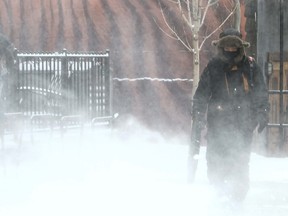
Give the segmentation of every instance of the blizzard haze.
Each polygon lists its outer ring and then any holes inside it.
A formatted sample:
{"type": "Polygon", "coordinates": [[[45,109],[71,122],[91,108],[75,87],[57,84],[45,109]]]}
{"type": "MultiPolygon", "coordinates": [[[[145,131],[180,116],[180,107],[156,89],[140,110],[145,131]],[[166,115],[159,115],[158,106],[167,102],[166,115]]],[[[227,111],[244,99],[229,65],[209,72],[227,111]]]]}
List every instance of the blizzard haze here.
{"type": "Polygon", "coordinates": [[[114,130],[100,129],[92,131],[89,127],[82,132],[75,130],[66,133],[62,139],[58,131],[37,133],[33,134],[35,143],[31,143],[30,134],[25,134],[22,145],[15,144],[12,137],[7,136],[0,152],[0,216],[7,216],[65,216],[90,216],[94,215],[113,216],[147,215],[152,216],[218,215],[279,216],[288,214],[288,158],[267,158],[252,153],[251,166],[251,188],[243,205],[227,210],[214,194],[208,183],[206,176],[205,147],[202,147],[196,181],[193,185],[187,183],[187,160],[188,152],[187,139],[185,135],[180,135],[176,137],[164,138],[156,132],[151,131],[137,123],[134,119],[130,119],[123,127],[114,130]]]}

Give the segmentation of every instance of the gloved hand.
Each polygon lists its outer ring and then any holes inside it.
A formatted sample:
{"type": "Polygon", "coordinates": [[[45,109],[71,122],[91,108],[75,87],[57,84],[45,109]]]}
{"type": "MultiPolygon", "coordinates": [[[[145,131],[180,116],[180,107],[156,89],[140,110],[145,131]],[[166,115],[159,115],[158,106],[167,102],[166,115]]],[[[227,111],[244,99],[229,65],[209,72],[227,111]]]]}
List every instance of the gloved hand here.
{"type": "Polygon", "coordinates": [[[257,119],[258,123],[258,133],[261,133],[268,124],[269,120],[268,112],[265,109],[265,111],[258,113],[257,119]]]}

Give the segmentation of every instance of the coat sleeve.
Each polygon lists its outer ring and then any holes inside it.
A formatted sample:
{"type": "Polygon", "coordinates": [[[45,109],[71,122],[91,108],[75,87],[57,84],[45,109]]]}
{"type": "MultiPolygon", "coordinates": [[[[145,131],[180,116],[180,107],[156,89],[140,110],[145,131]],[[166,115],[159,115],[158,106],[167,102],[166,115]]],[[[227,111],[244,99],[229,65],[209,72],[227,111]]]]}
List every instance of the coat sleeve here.
{"type": "Polygon", "coordinates": [[[203,115],[206,113],[207,107],[208,102],[211,94],[210,77],[209,67],[207,66],[201,75],[199,83],[195,93],[193,97],[192,104],[192,117],[195,117],[195,115],[199,115],[199,114],[203,115]]]}

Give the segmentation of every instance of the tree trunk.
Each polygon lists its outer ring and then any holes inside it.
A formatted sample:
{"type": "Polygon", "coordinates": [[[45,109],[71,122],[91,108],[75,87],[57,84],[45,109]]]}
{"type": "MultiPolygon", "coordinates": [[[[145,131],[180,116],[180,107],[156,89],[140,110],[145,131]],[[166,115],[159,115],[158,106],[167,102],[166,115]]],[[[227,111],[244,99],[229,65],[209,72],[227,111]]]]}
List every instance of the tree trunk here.
{"type": "Polygon", "coordinates": [[[241,18],[241,14],[240,1],[238,0],[234,0],[236,9],[235,8],[234,21],[234,28],[238,30],[239,32],[240,30],[241,18]]]}
{"type": "MultiPolygon", "coordinates": [[[[199,49],[199,41],[198,34],[199,30],[198,28],[197,33],[195,29],[195,35],[193,37],[193,47],[194,51],[193,60],[193,82],[192,93],[192,97],[193,97],[197,88],[199,80],[200,74],[200,67],[199,60],[200,56],[199,49]]],[[[199,25],[199,21],[197,21],[197,29],[199,25]]],[[[195,23],[195,27],[196,29],[196,25],[195,23]]]]}
{"type": "Polygon", "coordinates": [[[193,5],[192,15],[194,27],[193,34],[193,43],[192,45],[194,50],[193,63],[193,80],[192,95],[192,99],[194,95],[198,85],[200,74],[200,62],[199,57],[200,59],[199,40],[199,33],[201,21],[201,15],[199,7],[199,3],[198,0],[194,0],[192,1],[193,5]]]}

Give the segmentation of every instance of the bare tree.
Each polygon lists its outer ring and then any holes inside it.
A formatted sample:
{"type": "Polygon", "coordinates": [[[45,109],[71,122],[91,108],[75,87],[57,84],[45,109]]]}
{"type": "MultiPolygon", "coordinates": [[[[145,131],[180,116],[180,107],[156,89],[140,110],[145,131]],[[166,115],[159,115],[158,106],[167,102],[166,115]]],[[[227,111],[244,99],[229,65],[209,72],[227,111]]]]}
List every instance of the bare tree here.
{"type": "Polygon", "coordinates": [[[184,33],[179,31],[179,28],[172,24],[169,19],[169,15],[166,13],[160,0],[158,0],[161,11],[162,16],[165,23],[165,29],[158,25],[161,30],[169,37],[178,41],[190,52],[193,53],[193,80],[192,97],[196,90],[199,81],[200,71],[200,62],[199,58],[201,49],[208,38],[209,38],[223,26],[230,18],[234,17],[234,27],[239,30],[240,28],[241,15],[240,12],[240,0],[229,0],[231,5],[230,10],[227,6],[227,9],[229,12],[227,16],[220,25],[215,27],[213,31],[205,35],[201,35],[201,41],[200,38],[200,29],[204,24],[206,20],[207,14],[212,7],[222,1],[220,0],[162,0],[162,2],[165,1],[175,6],[177,12],[181,19],[184,26],[184,31],[189,30],[191,37],[187,36],[186,32],[184,33]]]}

